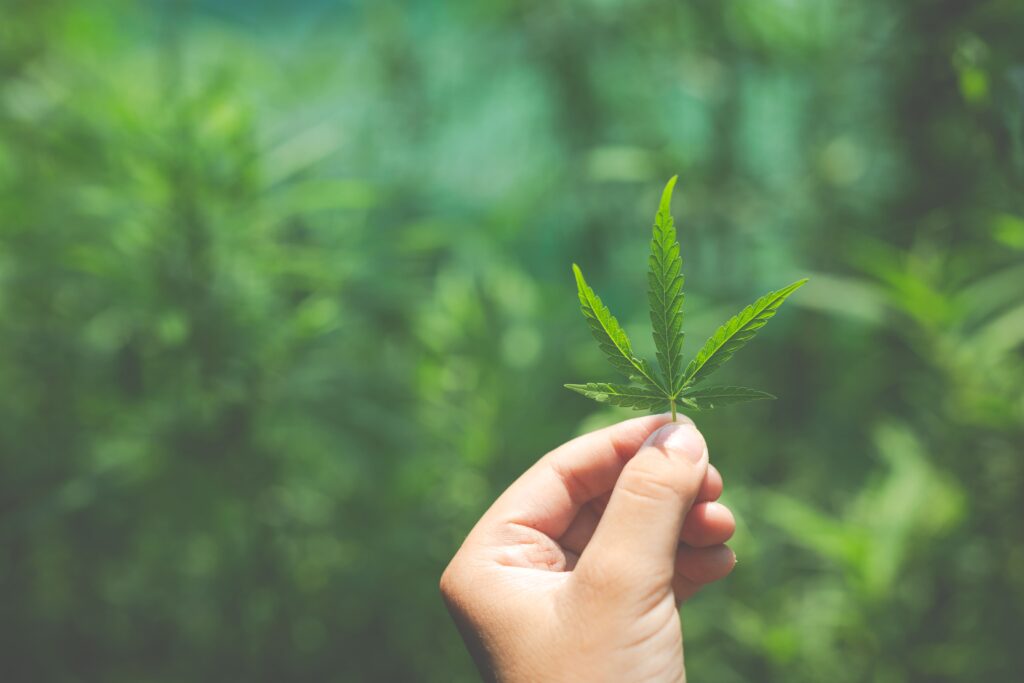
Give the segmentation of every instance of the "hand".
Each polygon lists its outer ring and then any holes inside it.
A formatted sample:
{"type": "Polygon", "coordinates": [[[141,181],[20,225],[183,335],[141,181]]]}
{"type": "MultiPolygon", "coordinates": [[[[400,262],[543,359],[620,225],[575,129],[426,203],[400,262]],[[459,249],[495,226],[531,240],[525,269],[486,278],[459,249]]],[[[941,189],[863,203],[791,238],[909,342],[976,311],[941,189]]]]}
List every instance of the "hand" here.
{"type": "Polygon", "coordinates": [[[538,683],[549,681],[684,681],[683,644],[677,605],[695,594],[703,584],[726,577],[735,565],[735,556],[724,544],[736,529],[732,513],[717,501],[723,486],[720,474],[710,465],[704,439],[691,420],[681,416],[674,424],[667,415],[637,418],[576,438],[540,459],[499,497],[470,533],[441,578],[441,592],[483,674],[490,680],[538,683]]]}

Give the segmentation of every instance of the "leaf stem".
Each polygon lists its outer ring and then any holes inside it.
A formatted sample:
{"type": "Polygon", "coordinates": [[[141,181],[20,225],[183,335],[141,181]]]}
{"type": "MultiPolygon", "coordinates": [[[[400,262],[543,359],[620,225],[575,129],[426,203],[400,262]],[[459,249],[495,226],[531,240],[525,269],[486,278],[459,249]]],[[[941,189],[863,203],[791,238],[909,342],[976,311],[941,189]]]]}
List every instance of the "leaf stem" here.
{"type": "Polygon", "coordinates": [[[677,420],[676,403],[674,398],[670,398],[669,402],[672,415],[672,421],[674,422],[677,420]]]}

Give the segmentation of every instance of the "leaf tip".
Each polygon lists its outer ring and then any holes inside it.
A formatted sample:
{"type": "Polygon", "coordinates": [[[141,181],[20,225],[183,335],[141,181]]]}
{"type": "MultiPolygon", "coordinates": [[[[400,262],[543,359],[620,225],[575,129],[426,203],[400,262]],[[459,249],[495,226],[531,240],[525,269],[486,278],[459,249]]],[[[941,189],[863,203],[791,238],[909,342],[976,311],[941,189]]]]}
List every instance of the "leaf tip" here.
{"type": "Polygon", "coordinates": [[[572,268],[576,283],[578,288],[582,289],[585,284],[585,280],[581,270],[577,264],[573,262],[572,268]]]}
{"type": "Polygon", "coordinates": [[[669,213],[671,206],[671,200],[673,191],[679,175],[673,175],[667,183],[663,191],[660,203],[660,210],[665,213],[669,213]]]}

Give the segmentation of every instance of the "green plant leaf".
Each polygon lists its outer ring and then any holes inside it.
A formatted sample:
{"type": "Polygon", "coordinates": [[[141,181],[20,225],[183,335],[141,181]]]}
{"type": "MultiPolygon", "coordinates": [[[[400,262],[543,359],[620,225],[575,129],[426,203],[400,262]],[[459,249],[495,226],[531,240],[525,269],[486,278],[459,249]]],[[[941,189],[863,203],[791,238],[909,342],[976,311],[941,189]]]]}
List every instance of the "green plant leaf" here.
{"type": "Polygon", "coordinates": [[[806,283],[808,279],[802,279],[774,292],[770,292],[748,306],[722,326],[711,336],[688,366],[684,376],[687,385],[695,384],[703,380],[715,370],[726,362],[756,334],[776,312],[784,300],[791,294],[806,283]]]}
{"type": "Polygon", "coordinates": [[[633,381],[663,392],[664,390],[656,380],[647,362],[633,355],[631,344],[625,332],[614,317],[586,281],[579,267],[573,264],[582,312],[587,319],[592,333],[599,346],[613,366],[633,381]]]}
{"type": "Polygon", "coordinates": [[[624,407],[632,408],[636,410],[663,411],[668,408],[668,398],[659,390],[653,390],[641,387],[603,383],[590,383],[586,384],[566,384],[565,387],[599,402],[624,407]]]}
{"type": "Polygon", "coordinates": [[[715,386],[691,389],[683,391],[679,399],[691,404],[696,410],[708,410],[727,405],[757,400],[770,399],[776,399],[773,395],[759,390],[736,386],[715,386]]]}
{"type": "Polygon", "coordinates": [[[661,376],[656,375],[648,363],[635,355],[625,331],[585,280],[579,266],[573,265],[581,308],[590,328],[602,351],[616,369],[628,377],[633,385],[603,383],[565,384],[567,388],[599,402],[641,410],[660,411],[669,408],[675,421],[678,406],[696,410],[709,410],[723,405],[775,397],[762,391],[740,387],[711,387],[697,390],[693,386],[727,361],[763,327],[786,298],[807,281],[803,279],[759,299],[716,331],[683,372],[681,352],[683,340],[682,321],[683,291],[682,260],[671,210],[671,196],[677,179],[674,175],[663,190],[653,227],[648,264],[648,298],[653,335],[661,376]]]}
{"type": "Polygon", "coordinates": [[[677,178],[673,175],[664,189],[657,214],[655,218],[648,262],[648,296],[653,334],[657,358],[664,380],[665,388],[673,395],[681,388],[683,381],[682,345],[684,336],[682,329],[684,295],[682,291],[684,278],[681,272],[682,262],[673,219],[670,212],[672,194],[677,178]]]}

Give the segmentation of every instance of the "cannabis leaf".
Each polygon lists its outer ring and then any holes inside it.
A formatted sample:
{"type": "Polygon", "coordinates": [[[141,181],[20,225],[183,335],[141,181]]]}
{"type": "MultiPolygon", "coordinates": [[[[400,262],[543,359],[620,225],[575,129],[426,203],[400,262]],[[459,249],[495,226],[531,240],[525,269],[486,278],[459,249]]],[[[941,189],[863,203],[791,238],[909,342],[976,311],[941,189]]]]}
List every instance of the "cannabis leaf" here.
{"type": "Polygon", "coordinates": [[[593,336],[612,365],[631,380],[657,390],[664,391],[663,387],[654,379],[652,371],[647,362],[634,355],[628,337],[617,321],[593,290],[586,282],[582,273],[577,265],[573,264],[582,311],[588,322],[593,336]]]}
{"type": "Polygon", "coordinates": [[[709,410],[720,406],[754,400],[777,398],[771,394],[759,390],[736,386],[725,386],[721,387],[707,387],[685,391],[681,394],[681,399],[685,399],[685,403],[693,403],[698,410],[709,410]]]}
{"type": "Polygon", "coordinates": [[[668,407],[668,401],[665,395],[659,391],[654,391],[641,387],[604,383],[590,383],[586,384],[565,384],[566,387],[598,402],[605,402],[624,407],[629,407],[640,410],[663,410],[668,407]]]}
{"type": "Polygon", "coordinates": [[[682,385],[682,346],[684,335],[682,331],[683,277],[681,273],[682,262],[673,219],[670,213],[671,196],[676,180],[674,176],[665,187],[655,219],[649,259],[648,286],[648,296],[653,335],[657,352],[657,358],[669,393],[674,393],[682,385]]]}
{"type": "Polygon", "coordinates": [[[770,318],[774,316],[781,303],[793,292],[808,281],[804,279],[793,283],[782,289],[765,295],[739,313],[718,329],[708,340],[688,366],[685,373],[686,380],[691,383],[699,382],[712,372],[731,358],[733,354],[745,345],[770,318]]]}
{"type": "Polygon", "coordinates": [[[663,192],[654,223],[648,263],[648,301],[660,376],[643,360],[635,355],[627,335],[617,320],[585,280],[579,266],[573,264],[581,308],[593,335],[608,360],[634,384],[628,385],[605,383],[565,384],[568,388],[596,401],[638,410],[661,411],[668,407],[675,420],[677,404],[695,410],[708,410],[725,405],[775,397],[759,390],[735,386],[695,388],[697,384],[726,362],[762,328],[789,296],[808,281],[803,279],[763,296],[725,323],[710,337],[684,370],[682,361],[684,284],[680,251],[673,219],[670,212],[672,192],[677,179],[674,175],[668,182],[663,192]]]}

